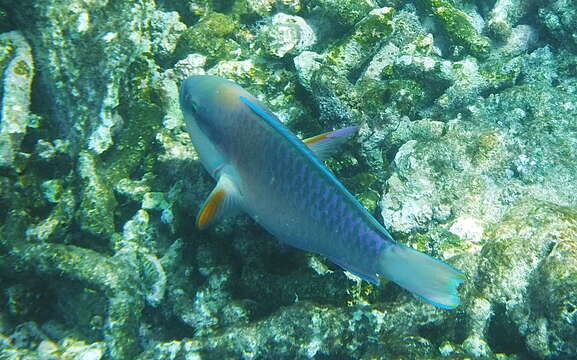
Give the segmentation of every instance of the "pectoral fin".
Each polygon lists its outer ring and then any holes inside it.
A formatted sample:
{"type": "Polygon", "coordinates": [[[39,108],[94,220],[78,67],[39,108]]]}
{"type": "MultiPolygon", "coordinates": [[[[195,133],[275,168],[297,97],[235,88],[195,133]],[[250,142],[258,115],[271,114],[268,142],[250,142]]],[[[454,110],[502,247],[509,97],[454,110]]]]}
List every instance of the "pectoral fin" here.
{"type": "Polygon", "coordinates": [[[352,126],[325,133],[303,140],[303,141],[315,154],[319,159],[324,160],[334,155],[339,150],[340,146],[353,137],[358,130],[358,126],[352,126]]]}
{"type": "Polygon", "coordinates": [[[205,229],[211,225],[227,217],[234,216],[240,212],[239,195],[235,185],[228,175],[222,174],[219,179],[216,186],[212,191],[207,199],[202,206],[197,216],[196,223],[197,228],[201,229],[205,229]]]}

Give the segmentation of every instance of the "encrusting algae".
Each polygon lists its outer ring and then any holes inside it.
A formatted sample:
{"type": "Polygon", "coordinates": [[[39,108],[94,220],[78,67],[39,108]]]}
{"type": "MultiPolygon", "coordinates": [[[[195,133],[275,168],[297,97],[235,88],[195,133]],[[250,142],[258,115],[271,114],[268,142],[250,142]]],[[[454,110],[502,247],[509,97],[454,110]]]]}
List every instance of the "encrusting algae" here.
{"type": "Polygon", "coordinates": [[[574,31],[577,5],[558,0],[539,5],[531,1],[410,0],[360,1],[312,0],[221,1],[125,0],[19,2],[0,0],[0,359],[118,359],[125,360],[256,358],[433,359],[569,359],[577,357],[575,279],[577,128],[574,31]],[[284,247],[245,216],[229,219],[202,233],[194,228],[194,217],[214,183],[202,168],[197,151],[192,147],[178,103],[181,81],[193,75],[215,75],[234,81],[256,97],[301,139],[356,125],[359,135],[325,164],[398,241],[463,270],[468,279],[459,288],[461,303],[456,312],[437,309],[389,282],[376,286],[360,281],[320,255],[284,247]]]}

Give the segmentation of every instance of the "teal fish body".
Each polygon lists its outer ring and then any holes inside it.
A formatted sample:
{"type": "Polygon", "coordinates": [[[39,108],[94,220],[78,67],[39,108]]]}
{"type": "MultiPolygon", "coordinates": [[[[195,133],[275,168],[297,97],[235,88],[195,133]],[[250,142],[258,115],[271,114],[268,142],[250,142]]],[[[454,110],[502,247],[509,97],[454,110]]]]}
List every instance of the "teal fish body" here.
{"type": "Polygon", "coordinates": [[[321,254],[345,269],[368,281],[378,284],[378,275],[382,275],[439,307],[453,308],[460,304],[457,289],[465,275],[452,267],[425,254],[395,242],[387,231],[346,189],[324,165],[321,160],[332,154],[337,147],[355,133],[356,126],[330,132],[302,141],[289,131],[265,105],[237,84],[215,76],[198,75],[186,79],[181,86],[180,103],[190,137],[206,170],[217,180],[217,185],[202,206],[197,219],[197,227],[204,228],[224,217],[241,212],[245,212],[282,242],[301,249],[321,254]]]}

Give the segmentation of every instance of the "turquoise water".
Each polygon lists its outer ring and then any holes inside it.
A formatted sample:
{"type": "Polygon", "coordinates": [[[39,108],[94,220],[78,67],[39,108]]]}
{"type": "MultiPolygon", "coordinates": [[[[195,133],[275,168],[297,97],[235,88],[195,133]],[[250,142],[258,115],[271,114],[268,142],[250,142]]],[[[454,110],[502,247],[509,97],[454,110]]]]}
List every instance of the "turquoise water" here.
{"type": "Polygon", "coordinates": [[[577,153],[576,5],[570,1],[350,0],[268,0],[188,1],[116,0],[22,1],[0,0],[0,313],[0,359],[577,359],[577,153]],[[343,184],[398,241],[451,264],[468,276],[459,289],[461,305],[453,310],[438,309],[383,278],[379,286],[363,281],[321,256],[285,246],[245,215],[229,218],[204,231],[194,228],[196,213],[214,186],[190,141],[178,102],[179,84],[196,73],[218,75],[240,84],[265,104],[301,139],[348,126],[359,126],[359,133],[324,163],[343,184]]]}

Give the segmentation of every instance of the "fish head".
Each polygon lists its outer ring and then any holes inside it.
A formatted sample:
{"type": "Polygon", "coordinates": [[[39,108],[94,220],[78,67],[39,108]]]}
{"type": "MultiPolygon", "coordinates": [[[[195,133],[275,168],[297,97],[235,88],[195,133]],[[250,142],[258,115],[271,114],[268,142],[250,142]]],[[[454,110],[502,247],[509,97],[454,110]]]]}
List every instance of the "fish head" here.
{"type": "Polygon", "coordinates": [[[231,130],[234,126],[243,117],[238,114],[244,106],[240,100],[240,96],[251,96],[245,90],[233,82],[217,76],[205,75],[196,75],[188,78],[181,83],[179,99],[181,110],[183,114],[187,131],[205,168],[212,174],[226,162],[226,144],[230,142],[230,137],[235,133],[231,130]]]}
{"type": "Polygon", "coordinates": [[[238,85],[233,82],[217,76],[205,75],[196,75],[190,77],[183,81],[180,91],[180,104],[187,126],[192,122],[197,124],[204,132],[213,136],[223,135],[222,132],[227,130],[231,123],[239,119],[238,112],[244,106],[239,98],[244,97],[252,97],[248,92],[238,85]]]}

